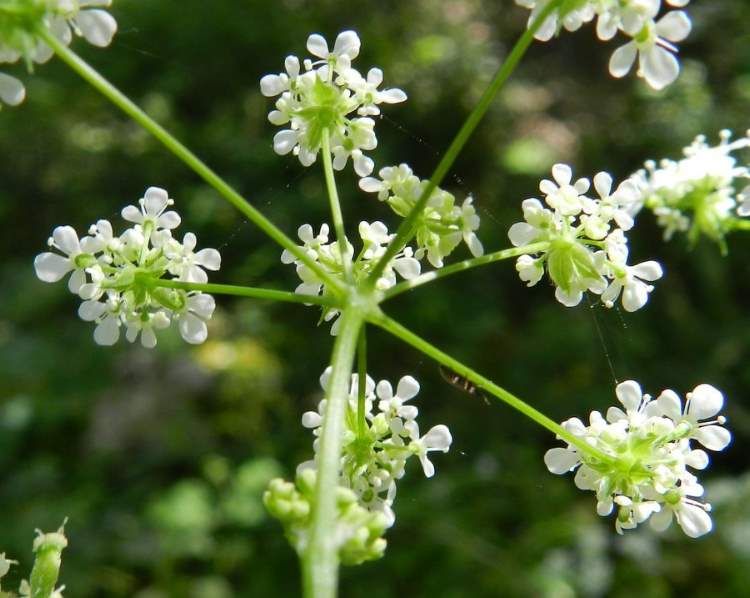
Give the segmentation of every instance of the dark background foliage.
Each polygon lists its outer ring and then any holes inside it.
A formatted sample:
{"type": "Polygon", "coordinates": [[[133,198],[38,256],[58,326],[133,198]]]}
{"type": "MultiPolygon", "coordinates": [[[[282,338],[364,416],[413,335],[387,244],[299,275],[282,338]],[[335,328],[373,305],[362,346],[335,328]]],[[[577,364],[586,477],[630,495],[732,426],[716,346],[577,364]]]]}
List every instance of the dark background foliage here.
{"type": "MultiPolygon", "coordinates": [[[[75,317],[76,301],[61,285],[45,285],[35,278],[31,263],[55,225],[71,224],[81,231],[101,216],[112,220],[150,184],[166,187],[201,245],[220,248],[224,265],[213,281],[292,289],[295,273],[279,263],[279,251],[206,185],[64,66],[54,60],[27,78],[29,99],[21,107],[0,112],[0,219],[2,223],[0,277],[0,548],[23,563],[7,577],[14,586],[30,565],[33,528],[51,530],[70,517],[62,577],[70,597],[171,597],[286,596],[298,593],[297,563],[276,522],[266,517],[259,498],[269,477],[293,474],[295,464],[309,457],[311,439],[298,420],[320,397],[318,380],[332,341],[313,308],[222,298],[206,345],[188,348],[175,334],[163,334],[154,352],[126,344],[100,349],[91,340],[92,327],[75,317]]],[[[637,378],[653,394],[668,386],[684,392],[705,381],[724,389],[735,443],[715,460],[706,480],[718,530],[704,539],[690,542],[677,529],[658,537],[645,528],[618,538],[612,522],[595,516],[593,497],[546,471],[541,456],[554,442],[548,433],[507,408],[462,395],[442,381],[434,363],[378,331],[370,333],[371,375],[392,380],[411,372],[424,386],[418,400],[423,427],[447,422],[455,438],[452,452],[436,457],[438,476],[425,481],[415,466],[401,485],[386,559],[343,571],[343,596],[671,596],[743,596],[750,585],[750,482],[745,455],[750,433],[750,316],[748,312],[750,236],[734,235],[726,259],[707,241],[688,251],[683,238],[666,245],[646,214],[630,238],[634,260],[660,258],[667,272],[646,309],[635,314],[584,305],[568,310],[556,303],[548,284],[526,290],[509,263],[474,271],[414,292],[387,307],[392,315],[558,420],[611,405],[615,379],[637,378]]],[[[292,236],[300,224],[328,219],[322,173],[272,153],[269,102],[258,93],[259,77],[279,70],[287,53],[302,54],[307,34],[355,28],[364,42],[359,66],[381,65],[388,84],[407,90],[410,102],[389,108],[378,125],[377,164],[407,162],[426,178],[525,23],[527,12],[508,0],[259,1],[117,1],[113,9],[121,30],[106,52],[77,41],[74,48],[212,165],[292,236]]],[[[506,231],[553,162],[567,161],[582,175],[605,169],[620,179],[651,158],[674,156],[700,132],[715,140],[721,128],[743,131],[750,125],[750,5],[744,0],[696,0],[689,6],[695,29],[682,48],[682,77],[664,93],[654,93],[632,76],[618,82],[607,75],[607,62],[615,44],[601,45],[591,27],[533,48],[455,166],[446,186],[461,197],[472,192],[483,220],[481,236],[488,250],[507,246],[506,231]]],[[[349,170],[339,180],[348,228],[362,219],[394,221],[381,204],[357,189],[349,170]]]]}

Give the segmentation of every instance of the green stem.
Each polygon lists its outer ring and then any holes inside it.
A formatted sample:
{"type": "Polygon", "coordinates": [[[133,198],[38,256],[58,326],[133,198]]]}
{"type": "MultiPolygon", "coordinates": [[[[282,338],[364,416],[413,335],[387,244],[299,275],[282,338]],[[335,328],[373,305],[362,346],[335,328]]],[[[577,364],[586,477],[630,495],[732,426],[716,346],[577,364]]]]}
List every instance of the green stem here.
{"type": "Polygon", "coordinates": [[[480,266],[515,257],[522,255],[540,253],[549,248],[549,242],[540,242],[520,247],[502,250],[479,257],[465,260],[443,268],[425,273],[410,280],[403,281],[391,288],[383,294],[383,300],[387,300],[412,289],[435,280],[480,266]]]}
{"type": "Polygon", "coordinates": [[[326,409],[319,438],[320,442],[316,456],[317,476],[309,542],[303,556],[303,574],[304,594],[306,598],[336,598],[339,560],[338,556],[339,540],[336,533],[337,515],[336,495],[339,484],[341,449],[346,409],[350,390],[352,368],[360,329],[365,315],[355,307],[344,309],[341,315],[342,319],[334,346],[331,361],[332,369],[326,394],[326,409]]]}
{"type": "Polygon", "coordinates": [[[533,40],[535,34],[547,18],[562,5],[563,0],[552,0],[539,14],[516,43],[474,109],[466,120],[439,163],[415,205],[400,225],[394,238],[368,278],[368,283],[372,289],[388,263],[406,244],[412,236],[415,225],[433,192],[446,176],[459,154],[486,113],[495,97],[513,72],[533,40]]]}
{"type": "Polygon", "coordinates": [[[330,137],[330,133],[327,128],[323,130],[321,151],[323,155],[323,163],[328,194],[334,229],[336,233],[339,250],[345,273],[348,280],[351,280],[351,263],[347,256],[347,241],[343,222],[343,218],[331,158],[330,137]]]}
{"type": "Polygon", "coordinates": [[[612,459],[582,439],[575,436],[566,430],[556,422],[511,393],[440,350],[384,314],[370,318],[371,322],[379,326],[455,372],[496,397],[583,452],[603,462],[610,463],[612,459]]]}
{"type": "Polygon", "coordinates": [[[357,348],[358,394],[358,408],[357,412],[358,428],[358,434],[360,438],[364,438],[366,431],[366,421],[365,406],[366,390],[367,368],[367,350],[366,327],[364,324],[360,331],[357,348]]]}
{"type": "Polygon", "coordinates": [[[224,284],[197,283],[160,279],[152,284],[153,286],[166,288],[181,289],[188,291],[196,291],[208,293],[239,296],[276,301],[337,307],[339,304],[330,297],[297,294],[291,292],[268,289],[224,284]]]}
{"type": "Polygon", "coordinates": [[[64,62],[114,104],[150,133],[171,152],[202,178],[267,235],[281,246],[289,251],[315,273],[333,290],[340,290],[341,286],[339,282],[331,277],[285,234],[185,146],[89,65],[44,27],[39,27],[38,35],[45,41],[64,62]]]}
{"type": "Polygon", "coordinates": [[[732,218],[728,223],[728,230],[750,230],[750,219],[736,218],[732,218]]]}

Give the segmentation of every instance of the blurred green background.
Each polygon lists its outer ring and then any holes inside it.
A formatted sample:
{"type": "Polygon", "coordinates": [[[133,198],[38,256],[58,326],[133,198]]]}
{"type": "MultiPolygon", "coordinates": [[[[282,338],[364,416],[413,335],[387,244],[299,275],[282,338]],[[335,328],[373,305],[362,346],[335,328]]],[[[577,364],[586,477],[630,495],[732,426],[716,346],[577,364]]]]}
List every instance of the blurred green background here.
{"type": "MultiPolygon", "coordinates": [[[[206,345],[189,348],[174,334],[162,335],[154,352],[123,343],[112,349],[94,345],[91,325],[76,319],[77,300],[62,286],[37,281],[31,263],[55,225],[70,224],[82,231],[101,216],[112,220],[150,185],[167,187],[184,219],[182,230],[196,231],[201,245],[220,248],[224,266],[212,281],[291,289],[297,284],[293,269],[280,265],[278,250],[205,184],[55,59],[28,78],[28,99],[21,107],[0,112],[0,248],[0,549],[22,562],[6,579],[13,588],[30,565],[33,528],[53,529],[70,517],[62,577],[70,597],[205,598],[297,595],[297,559],[259,502],[268,478],[293,475],[295,465],[310,455],[311,435],[299,425],[300,414],[316,405],[331,338],[314,308],[221,298],[206,345]]],[[[652,394],[671,386],[682,393],[705,381],[724,390],[734,443],[715,459],[706,481],[718,529],[706,538],[691,542],[677,529],[658,537],[645,528],[618,538],[612,520],[596,517],[593,496],[545,470],[541,456],[554,443],[549,434],[504,406],[466,397],[442,381],[435,364],[377,330],[370,334],[371,375],[392,380],[411,372],[423,385],[418,400],[423,427],[446,422],[454,434],[453,451],[435,458],[439,475],[426,481],[415,464],[400,485],[386,559],[342,572],[344,597],[575,596],[747,596],[750,589],[750,478],[746,456],[750,430],[750,261],[750,235],[734,235],[726,259],[707,241],[689,252],[682,238],[666,245],[645,213],[630,240],[635,261],[659,258],[667,272],[644,311],[633,314],[584,305],[568,310],[557,304],[547,283],[526,290],[509,262],[461,275],[398,298],[388,313],[558,420],[611,405],[615,379],[637,378],[652,394]]],[[[280,70],[287,53],[302,54],[308,33],[357,29],[364,43],[359,67],[382,66],[388,85],[406,89],[410,102],[389,108],[378,124],[377,165],[406,162],[426,178],[526,22],[527,12],[508,0],[227,1],[116,1],[113,10],[121,30],[106,52],[76,41],[74,48],[236,186],[290,235],[305,221],[317,226],[328,217],[322,172],[272,153],[273,128],[265,119],[271,103],[259,94],[259,77],[280,70]]],[[[682,75],[665,93],[654,93],[632,75],[618,82],[607,75],[607,62],[616,45],[597,42],[592,27],[533,48],[453,169],[446,186],[460,196],[473,193],[484,223],[479,233],[488,251],[509,245],[505,233],[554,161],[569,161],[582,176],[606,169],[619,180],[650,158],[674,156],[697,134],[750,127],[750,4],[745,0],[697,0],[689,7],[695,30],[681,47],[682,75]]],[[[358,190],[351,168],[338,179],[349,230],[361,219],[395,221],[381,204],[358,190]]]]}

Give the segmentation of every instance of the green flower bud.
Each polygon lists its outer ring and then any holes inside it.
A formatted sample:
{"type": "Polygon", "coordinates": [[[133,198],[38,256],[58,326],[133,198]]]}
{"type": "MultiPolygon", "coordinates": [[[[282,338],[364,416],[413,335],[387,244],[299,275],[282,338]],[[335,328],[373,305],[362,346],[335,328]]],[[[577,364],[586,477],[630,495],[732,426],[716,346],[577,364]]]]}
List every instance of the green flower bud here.
{"type": "Polygon", "coordinates": [[[36,556],[30,579],[30,595],[34,598],[49,598],[53,595],[60,571],[62,550],[67,547],[68,541],[64,534],[64,522],[57,532],[46,534],[37,529],[37,536],[33,544],[33,550],[36,556]]]}

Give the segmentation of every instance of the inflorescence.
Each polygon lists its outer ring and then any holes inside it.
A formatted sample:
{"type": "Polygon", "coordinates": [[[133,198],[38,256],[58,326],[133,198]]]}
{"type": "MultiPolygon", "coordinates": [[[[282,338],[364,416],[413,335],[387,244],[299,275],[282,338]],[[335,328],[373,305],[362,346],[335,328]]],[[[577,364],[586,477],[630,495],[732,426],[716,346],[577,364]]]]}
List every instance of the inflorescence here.
{"type": "MultiPolygon", "coordinates": [[[[396,522],[392,507],[396,494],[396,481],[404,476],[407,459],[417,455],[426,477],[432,477],[436,471],[427,454],[433,451],[447,452],[453,441],[446,425],[437,425],[421,436],[417,421],[418,407],[407,403],[418,394],[420,386],[412,376],[403,376],[398,383],[395,394],[391,384],[385,380],[375,383],[371,377],[366,377],[363,396],[359,396],[359,377],[353,374],[346,409],[338,494],[339,513],[336,532],[332,534],[338,541],[340,557],[345,564],[354,564],[381,557],[386,545],[381,535],[396,522]]],[[[297,468],[296,485],[279,479],[271,481],[264,497],[268,510],[284,524],[291,543],[302,553],[306,544],[314,496],[312,491],[317,473],[316,460],[301,463],[297,468]]],[[[312,445],[317,454],[318,438],[328,402],[323,399],[316,410],[303,413],[302,426],[312,430],[316,439],[312,445]]],[[[329,367],[321,377],[321,387],[326,390],[330,373],[329,367]]]]}
{"type": "Polygon", "coordinates": [[[638,190],[637,201],[632,204],[631,213],[635,214],[643,207],[653,212],[659,225],[664,229],[664,238],[669,241],[676,232],[686,232],[691,243],[695,243],[702,234],[717,242],[726,252],[725,235],[736,228],[738,217],[750,216],[750,167],[738,164],[734,152],[750,147],[750,130],[744,137],[731,141],[731,131],[725,130],[720,133],[720,143],[714,146],[709,145],[702,134],[683,150],[684,158],[678,161],[666,159],[659,162],[649,161],[632,179],[638,190]]]}
{"type": "Polygon", "coordinates": [[[378,89],[383,81],[383,73],[379,68],[371,68],[365,77],[350,65],[359,54],[361,41],[354,31],[344,31],[338,35],[332,51],[325,40],[320,34],[309,35],[306,48],[314,58],[301,61],[295,56],[288,56],[285,61],[285,73],[265,75],[260,81],[261,91],[267,97],[280,96],[268,118],[274,125],[290,127],[277,133],[274,138],[274,150],[282,156],[292,152],[304,166],[309,166],[315,162],[322,145],[324,130],[330,134],[334,169],[343,170],[351,157],[357,175],[366,176],[372,172],[375,163],[364,152],[375,148],[378,142],[374,132],[375,121],[370,117],[380,115],[379,104],[404,102],[407,95],[400,89],[378,89]]]}
{"type": "Polygon", "coordinates": [[[132,343],[140,336],[143,347],[153,348],[157,342],[155,331],[167,328],[175,321],[184,340],[194,344],[204,342],[207,336],[207,323],[216,307],[213,297],[204,293],[160,286],[162,280],[204,284],[207,280],[206,270],[218,270],[222,261],[216,249],[205,249],[195,252],[197,240],[193,233],[187,233],[181,242],[172,236],[172,231],[179,226],[181,219],[175,211],[167,210],[174,202],[163,188],[150,187],[139,201],[139,206],[129,205],[122,210],[122,218],[134,225],[116,237],[108,220],[100,220],[90,227],[87,236],[80,238],[71,226],[56,227],[47,244],[57,252],[46,252],[37,256],[34,263],[37,276],[44,282],[57,282],[70,273],[68,289],[83,300],[78,311],[82,320],[95,322],[94,339],[99,345],[112,345],[117,342],[122,327],[126,328],[126,338],[132,343]]]}
{"type": "Polygon", "coordinates": [[[725,418],[718,415],[723,406],[724,398],[721,392],[708,384],[701,384],[686,396],[685,405],[675,391],[665,390],[654,400],[634,381],[627,381],[617,385],[616,394],[622,407],[611,407],[604,418],[597,410],[591,413],[588,426],[576,417],[562,423],[566,430],[608,457],[606,462],[571,444],[564,448],[553,448],[546,453],[544,461],[551,473],[562,474],[576,470],[575,483],[578,488],[596,492],[598,513],[604,517],[617,508],[616,528],[618,532],[633,528],[649,519],[652,527],[659,531],[665,530],[674,518],[688,536],[698,537],[711,531],[710,505],[701,501],[704,491],[697,479],[688,469],[703,470],[709,465],[709,457],[703,449],[694,447],[694,442],[711,451],[721,451],[731,442],[731,434],[723,426],[725,418]]]}
{"type": "Polygon", "coordinates": [[[622,293],[622,307],[631,312],[645,306],[653,286],[647,283],[660,279],[663,273],[659,262],[649,261],[632,266],[627,264],[629,250],[625,233],[635,224],[628,210],[637,197],[637,189],[631,180],[625,181],[614,190],[611,176],[603,171],[594,176],[594,188],[599,198],[592,198],[586,195],[590,188],[590,180],[583,178],[573,181],[571,167],[558,163],[552,170],[554,181],[544,179],[539,185],[544,198],[544,204],[537,198],[526,199],[522,204],[525,222],[516,223],[510,229],[508,235],[514,246],[521,247],[534,243],[547,242],[549,247],[535,255],[523,255],[518,258],[516,265],[520,278],[531,287],[540,281],[546,269],[556,288],[555,295],[559,302],[568,307],[578,305],[587,290],[600,296],[604,306],[612,307],[622,293]]]}
{"type": "MultiPolygon", "coordinates": [[[[93,45],[104,48],[110,44],[117,30],[117,24],[114,18],[103,9],[111,5],[111,0],[4,0],[0,6],[0,63],[13,63],[24,61],[29,72],[33,72],[33,63],[45,64],[55,53],[40,37],[38,29],[44,28],[65,45],[70,45],[74,34],[84,38],[93,45]]],[[[25,89],[21,81],[15,77],[0,72],[0,106],[4,103],[13,106],[20,104],[25,98],[25,89]]]]}
{"type": "MultiPolygon", "coordinates": [[[[644,78],[650,86],[657,90],[662,89],[675,81],[679,74],[679,63],[675,55],[678,50],[674,43],[683,41],[691,32],[691,22],[686,12],[681,10],[668,12],[657,20],[662,7],[662,0],[564,0],[542,24],[534,36],[541,41],[547,41],[564,29],[572,32],[577,30],[583,25],[597,19],[596,34],[601,41],[608,41],[614,38],[618,32],[630,38],[628,42],[614,51],[609,63],[609,71],[615,77],[624,77],[631,69],[638,59],[637,75],[644,78]]],[[[531,10],[529,25],[536,20],[538,16],[553,0],[516,0],[517,4],[531,10]]],[[[665,4],[671,7],[686,7],[690,0],[665,0],[665,4]]]]}

